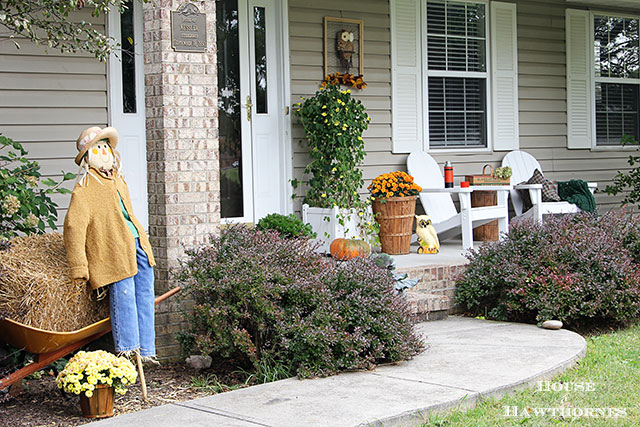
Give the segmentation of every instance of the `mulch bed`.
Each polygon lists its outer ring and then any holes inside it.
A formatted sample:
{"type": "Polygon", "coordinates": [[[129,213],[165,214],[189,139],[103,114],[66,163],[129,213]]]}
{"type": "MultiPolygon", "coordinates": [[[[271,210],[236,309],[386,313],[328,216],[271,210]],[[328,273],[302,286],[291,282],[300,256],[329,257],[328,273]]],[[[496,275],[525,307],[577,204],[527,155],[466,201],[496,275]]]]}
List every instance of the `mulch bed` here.
{"type": "MultiPolygon", "coordinates": [[[[0,426],[44,426],[53,427],[82,425],[92,421],[82,417],[78,395],[63,395],[55,384],[55,375],[44,373],[40,379],[29,379],[24,381],[23,391],[18,392],[15,387],[10,390],[10,396],[0,396],[9,399],[0,404],[0,426]]],[[[145,372],[149,401],[143,401],[139,382],[128,388],[128,392],[123,396],[115,395],[114,416],[171,403],[184,401],[215,394],[210,388],[200,388],[192,386],[192,378],[197,377],[216,376],[220,382],[232,386],[242,384],[244,379],[239,374],[231,373],[229,366],[221,366],[198,372],[180,363],[164,363],[159,366],[151,365],[145,367],[145,372]]]]}

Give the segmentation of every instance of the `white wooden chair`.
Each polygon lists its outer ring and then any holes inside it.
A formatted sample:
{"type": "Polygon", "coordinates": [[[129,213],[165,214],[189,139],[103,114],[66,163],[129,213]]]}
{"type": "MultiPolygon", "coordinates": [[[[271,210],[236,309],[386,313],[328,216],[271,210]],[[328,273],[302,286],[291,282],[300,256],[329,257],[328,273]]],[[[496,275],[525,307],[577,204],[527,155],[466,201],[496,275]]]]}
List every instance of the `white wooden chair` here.
{"type": "Polygon", "coordinates": [[[498,206],[479,207],[471,208],[471,194],[475,187],[465,188],[445,188],[443,176],[437,163],[431,156],[422,151],[417,151],[410,154],[407,160],[408,171],[414,178],[414,182],[420,185],[423,189],[419,197],[425,211],[430,217],[441,241],[462,234],[462,244],[465,249],[473,249],[473,228],[486,224],[497,219],[500,234],[506,233],[508,229],[508,192],[512,186],[499,185],[495,186],[482,186],[480,190],[489,191],[497,191],[498,206]],[[452,198],[452,193],[458,193],[460,206],[460,212],[457,211],[452,198]]]}
{"type": "MultiPolygon", "coordinates": [[[[531,218],[540,223],[543,221],[543,215],[548,214],[553,214],[576,213],[580,209],[575,205],[566,201],[554,202],[542,202],[542,184],[519,184],[530,179],[536,168],[542,173],[542,169],[539,163],[531,154],[520,150],[516,150],[507,154],[502,161],[502,166],[508,166],[512,168],[513,174],[511,180],[513,187],[510,193],[513,206],[517,218],[531,218]],[[523,213],[524,205],[518,189],[528,189],[533,207],[523,213]]],[[[597,187],[597,183],[588,183],[589,189],[593,193],[597,187]]]]}

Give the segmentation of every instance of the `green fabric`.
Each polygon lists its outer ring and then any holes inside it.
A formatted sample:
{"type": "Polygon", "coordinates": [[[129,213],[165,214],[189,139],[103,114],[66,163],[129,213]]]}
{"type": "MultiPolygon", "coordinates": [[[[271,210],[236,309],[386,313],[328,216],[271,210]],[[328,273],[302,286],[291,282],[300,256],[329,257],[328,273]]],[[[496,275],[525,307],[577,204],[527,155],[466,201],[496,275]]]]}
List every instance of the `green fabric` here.
{"type": "Polygon", "coordinates": [[[119,193],[118,194],[120,204],[126,223],[130,230],[133,235],[134,238],[139,238],[139,234],[135,226],[131,220],[129,215],[124,205],[121,197],[119,193]]]}
{"type": "Polygon", "coordinates": [[[560,198],[576,205],[583,211],[593,213],[596,209],[596,204],[593,195],[589,189],[587,182],[580,180],[572,180],[568,181],[564,181],[558,182],[558,191],[560,198]]]}

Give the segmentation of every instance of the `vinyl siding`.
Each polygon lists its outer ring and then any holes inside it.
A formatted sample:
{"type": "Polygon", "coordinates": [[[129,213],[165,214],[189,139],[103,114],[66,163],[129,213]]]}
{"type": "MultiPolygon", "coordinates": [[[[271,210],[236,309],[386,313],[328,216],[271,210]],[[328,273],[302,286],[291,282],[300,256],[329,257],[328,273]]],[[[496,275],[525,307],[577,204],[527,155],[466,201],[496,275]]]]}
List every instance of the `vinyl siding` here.
{"type": "MultiPolygon", "coordinates": [[[[567,149],[565,50],[565,7],[580,8],[579,4],[572,3],[567,7],[563,2],[550,0],[517,0],[517,9],[520,148],[529,152],[539,160],[546,177],[552,180],[582,179],[598,182],[600,190],[610,183],[617,170],[627,169],[628,151],[619,150],[599,151],[567,149]]],[[[323,43],[322,24],[324,16],[338,16],[364,20],[364,77],[369,86],[355,96],[363,101],[371,117],[370,129],[364,133],[367,154],[362,168],[366,187],[377,174],[406,168],[406,154],[392,154],[391,149],[390,25],[388,0],[369,1],[355,0],[348,3],[289,0],[291,81],[292,104],[314,93],[323,77],[323,43]]],[[[449,160],[453,161],[456,180],[461,180],[465,174],[479,174],[484,164],[499,166],[506,152],[438,154],[434,156],[439,163],[449,160]]],[[[293,125],[293,153],[294,177],[301,179],[303,170],[308,160],[301,126],[293,125]]],[[[604,211],[619,205],[620,197],[613,197],[600,193],[595,196],[600,210],[604,211]]]]}
{"type": "MultiPolygon", "coordinates": [[[[75,141],[82,130],[92,125],[106,126],[108,120],[106,64],[100,62],[87,53],[62,54],[59,50],[36,45],[25,39],[16,38],[19,48],[10,39],[0,37],[0,133],[23,144],[29,157],[40,164],[42,175],[59,179],[62,171],[76,172],[77,168],[73,160],[76,154],[75,141]]],[[[98,30],[104,31],[104,20],[91,17],[90,10],[85,10],[72,14],[72,19],[93,22],[98,30]]],[[[69,195],[53,195],[52,199],[59,205],[58,223],[62,224],[69,201],[69,195]]],[[[67,182],[65,187],[72,188],[74,182],[67,182]]]]}

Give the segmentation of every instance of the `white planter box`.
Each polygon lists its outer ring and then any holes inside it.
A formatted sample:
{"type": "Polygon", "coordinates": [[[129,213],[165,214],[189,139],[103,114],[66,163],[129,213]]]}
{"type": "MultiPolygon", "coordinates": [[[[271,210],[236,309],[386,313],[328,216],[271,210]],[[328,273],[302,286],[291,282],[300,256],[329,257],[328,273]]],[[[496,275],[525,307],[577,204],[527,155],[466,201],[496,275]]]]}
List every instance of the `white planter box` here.
{"type": "Polygon", "coordinates": [[[321,243],[321,245],[317,250],[322,253],[328,253],[331,242],[337,238],[360,238],[359,218],[356,212],[352,210],[333,208],[322,208],[314,207],[304,204],[302,207],[302,222],[312,225],[313,231],[317,233],[317,238],[312,241],[321,243]],[[341,212],[344,216],[344,224],[340,224],[338,216],[341,212]]]}

